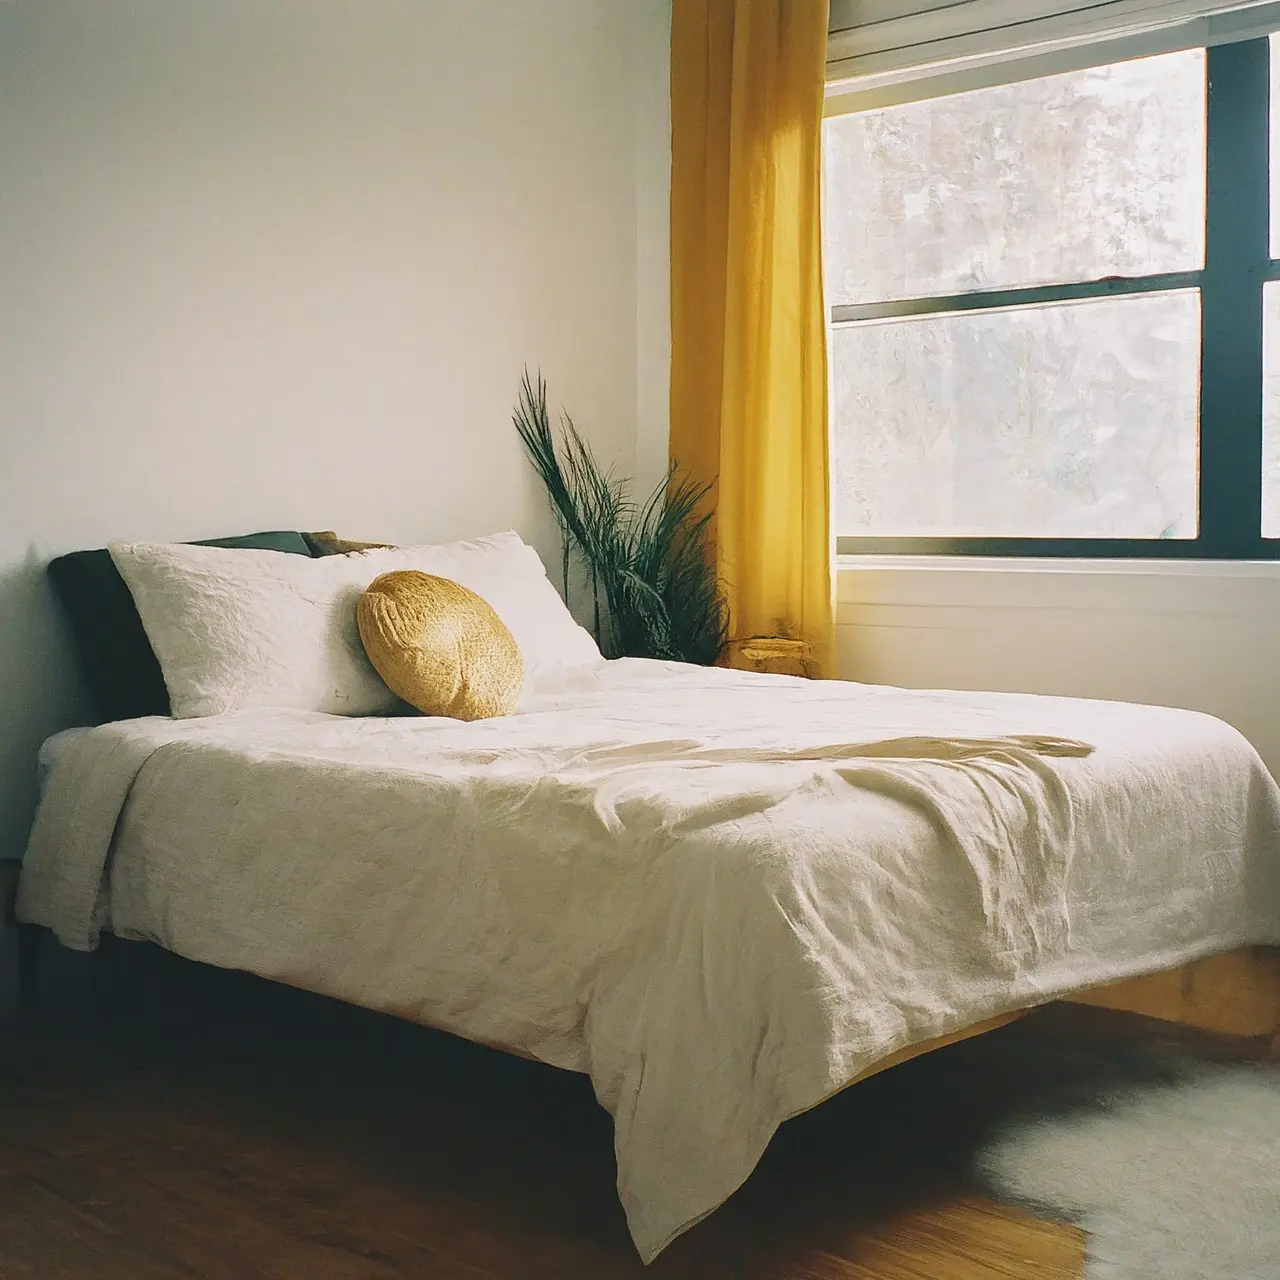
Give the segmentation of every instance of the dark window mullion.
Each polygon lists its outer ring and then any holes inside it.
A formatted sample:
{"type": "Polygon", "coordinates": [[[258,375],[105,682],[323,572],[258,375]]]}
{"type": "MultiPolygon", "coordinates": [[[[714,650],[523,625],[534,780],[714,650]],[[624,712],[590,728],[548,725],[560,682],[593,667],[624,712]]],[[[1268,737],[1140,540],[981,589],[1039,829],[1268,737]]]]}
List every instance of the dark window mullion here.
{"type": "Polygon", "coordinates": [[[1259,555],[1261,522],[1263,357],[1261,284],[1270,269],[1268,187],[1269,44],[1263,39],[1211,48],[1208,53],[1207,201],[1206,264],[1202,284],[1202,371],[1200,472],[1200,541],[1204,554],[1222,558],[1259,555]]]}
{"type": "Polygon", "coordinates": [[[1003,537],[907,537],[844,535],[837,538],[837,555],[942,555],[988,557],[1148,559],[1201,559],[1209,554],[1198,540],[1186,539],[1143,539],[1003,537]]]}
{"type": "Polygon", "coordinates": [[[1203,273],[1192,271],[1140,277],[1111,277],[1098,280],[1035,287],[1002,289],[862,304],[835,305],[831,309],[831,323],[835,324],[911,317],[976,310],[992,310],[1065,301],[1101,299],[1145,293],[1199,287],[1203,273]]]}

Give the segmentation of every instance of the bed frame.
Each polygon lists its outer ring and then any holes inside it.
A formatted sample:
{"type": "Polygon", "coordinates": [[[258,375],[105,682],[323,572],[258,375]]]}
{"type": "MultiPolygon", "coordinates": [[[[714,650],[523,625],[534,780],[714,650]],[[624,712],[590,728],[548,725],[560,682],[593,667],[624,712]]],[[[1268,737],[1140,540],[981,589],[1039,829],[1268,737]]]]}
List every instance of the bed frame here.
{"type": "MultiPolygon", "coordinates": [[[[1246,1042],[1261,1056],[1280,1061],[1280,948],[1257,946],[1209,957],[1177,968],[1081,991],[1062,998],[1063,1002],[1129,1013],[1246,1042]]],[[[880,1061],[849,1083],[855,1083],[923,1054],[1006,1025],[1035,1011],[1030,1007],[985,1020],[951,1034],[908,1047],[880,1061]]]]}
{"type": "MultiPolygon", "coordinates": [[[[1260,1055],[1280,1061],[1280,947],[1255,946],[1209,957],[1175,968],[1077,992],[1062,998],[1064,1002],[1133,1014],[1252,1043],[1260,1055]]],[[[1035,1011],[1033,1007],[989,1018],[947,1035],[912,1045],[884,1058],[852,1080],[852,1084],[931,1051],[1000,1028],[1035,1011]]],[[[51,932],[39,925],[17,924],[20,1009],[30,1013],[38,1005],[40,954],[44,937],[51,932]]],[[[0,923],[11,923],[16,874],[0,901],[0,923]]]]}

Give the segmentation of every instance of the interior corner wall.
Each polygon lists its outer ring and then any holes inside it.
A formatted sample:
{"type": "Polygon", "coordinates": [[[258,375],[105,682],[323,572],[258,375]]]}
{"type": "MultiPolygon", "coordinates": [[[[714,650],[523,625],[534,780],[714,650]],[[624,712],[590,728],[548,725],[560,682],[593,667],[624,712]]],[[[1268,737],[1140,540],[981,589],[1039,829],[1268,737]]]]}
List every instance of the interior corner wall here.
{"type": "Polygon", "coordinates": [[[654,284],[665,237],[657,197],[637,195],[664,152],[667,0],[216,0],[9,0],[0,6],[0,857],[21,851],[34,802],[34,755],[43,736],[88,714],[66,633],[42,573],[51,556],[115,539],[187,539],[267,528],[335,528],[349,537],[429,541],[516,527],[547,555],[555,542],[546,509],[510,423],[522,367],[544,371],[553,405],[567,408],[604,459],[635,466],[637,416],[665,416],[665,392],[640,391],[636,363],[661,364],[665,305],[654,284]]]}

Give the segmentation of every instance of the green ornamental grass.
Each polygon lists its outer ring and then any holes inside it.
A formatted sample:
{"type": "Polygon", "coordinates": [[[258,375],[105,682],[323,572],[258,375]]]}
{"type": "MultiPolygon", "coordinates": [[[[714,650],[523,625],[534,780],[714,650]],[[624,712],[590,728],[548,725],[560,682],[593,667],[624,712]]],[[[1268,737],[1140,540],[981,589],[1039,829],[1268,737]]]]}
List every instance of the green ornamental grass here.
{"type": "Polygon", "coordinates": [[[709,513],[698,509],[713,486],[679,476],[676,464],[640,504],[630,496],[630,482],[601,467],[569,416],[562,413],[558,438],[549,421],[544,378],[532,379],[525,369],[513,421],[532,462],[544,484],[562,536],[562,575],[565,598],[569,599],[571,566],[576,555],[590,585],[595,639],[606,657],[642,657],[711,665],[718,659],[728,639],[728,611],[708,540],[709,513]]]}

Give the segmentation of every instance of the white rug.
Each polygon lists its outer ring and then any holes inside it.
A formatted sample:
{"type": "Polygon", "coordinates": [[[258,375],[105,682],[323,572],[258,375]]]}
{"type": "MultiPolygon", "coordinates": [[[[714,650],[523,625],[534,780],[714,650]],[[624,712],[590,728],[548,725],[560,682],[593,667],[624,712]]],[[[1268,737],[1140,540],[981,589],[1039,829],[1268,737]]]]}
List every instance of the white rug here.
{"type": "Polygon", "coordinates": [[[1008,1124],[982,1149],[977,1170],[997,1198],[1022,1202],[1046,1214],[1076,1223],[1088,1234],[1087,1280],[1280,1280],[1280,1070],[1252,1065],[1181,1068],[1169,1077],[1124,1085],[1114,1094],[1085,1103],[1078,1098],[1008,1124]]]}

